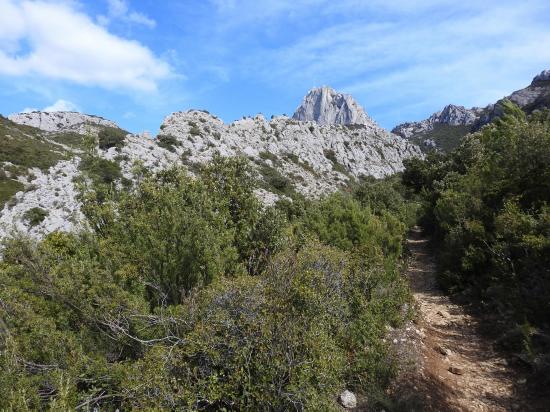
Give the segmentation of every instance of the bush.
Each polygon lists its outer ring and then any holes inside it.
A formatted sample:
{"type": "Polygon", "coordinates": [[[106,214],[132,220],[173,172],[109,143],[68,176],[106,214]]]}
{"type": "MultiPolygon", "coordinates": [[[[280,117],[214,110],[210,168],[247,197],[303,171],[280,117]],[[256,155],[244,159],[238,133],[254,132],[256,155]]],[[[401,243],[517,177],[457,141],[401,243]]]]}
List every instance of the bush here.
{"type": "Polygon", "coordinates": [[[396,217],[386,211],[382,213],[380,217],[376,216],[367,208],[363,208],[358,201],[347,195],[337,193],[319,202],[313,204],[301,221],[304,229],[315,234],[323,242],[348,251],[358,247],[381,247],[387,256],[398,257],[401,252],[401,245],[405,232],[406,226],[396,217]]]}
{"type": "Polygon", "coordinates": [[[175,148],[178,146],[181,146],[181,142],[174,136],[170,135],[162,135],[162,134],[157,136],[157,140],[156,141],[159,146],[172,152],[175,152],[175,148]]]}
{"type": "Polygon", "coordinates": [[[469,290],[476,297],[490,303],[498,312],[506,314],[507,322],[522,324],[527,322],[538,327],[545,327],[550,309],[550,226],[549,213],[550,193],[550,116],[548,111],[538,112],[529,118],[516,106],[509,102],[503,102],[504,115],[477,133],[467,137],[458,149],[446,156],[434,156],[423,162],[418,160],[408,162],[402,180],[422,196],[424,203],[424,221],[441,246],[442,285],[454,292],[469,290]]]}
{"type": "Polygon", "coordinates": [[[396,371],[383,338],[388,324],[396,326],[401,321],[400,308],[408,299],[403,279],[399,275],[394,241],[401,226],[381,212],[377,216],[349,196],[335,196],[319,202],[298,202],[303,208],[301,215],[288,209],[289,224],[281,210],[262,206],[254,196],[255,181],[249,164],[243,159],[225,159],[217,156],[192,179],[180,168],[141,176],[140,182],[129,190],[113,190],[108,198],[98,199],[95,186],[82,197],[91,230],[79,234],[51,233],[41,243],[28,239],[11,239],[4,246],[0,277],[0,409],[36,409],[69,410],[80,406],[109,410],[153,409],[158,410],[339,410],[334,398],[346,386],[361,394],[380,393],[396,371]]]}
{"type": "Polygon", "coordinates": [[[128,132],[117,128],[111,127],[104,127],[99,131],[98,136],[98,142],[99,148],[103,150],[107,150],[112,147],[121,148],[124,144],[124,140],[128,132]]]}
{"type": "Polygon", "coordinates": [[[119,164],[114,161],[96,157],[87,157],[82,160],[80,164],[80,169],[86,172],[91,179],[96,183],[101,184],[111,184],[122,177],[122,173],[119,164]]]}
{"type": "Polygon", "coordinates": [[[28,224],[32,227],[36,226],[43,222],[48,215],[49,213],[48,211],[43,209],[39,207],[33,207],[35,208],[28,209],[23,215],[23,219],[27,221],[28,224]]]}

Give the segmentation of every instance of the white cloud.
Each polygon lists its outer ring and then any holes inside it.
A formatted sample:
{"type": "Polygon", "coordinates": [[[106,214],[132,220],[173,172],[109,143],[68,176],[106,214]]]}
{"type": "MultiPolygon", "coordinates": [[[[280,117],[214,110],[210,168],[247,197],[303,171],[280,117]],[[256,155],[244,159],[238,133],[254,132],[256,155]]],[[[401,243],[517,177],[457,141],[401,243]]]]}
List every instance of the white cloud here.
{"type": "Polygon", "coordinates": [[[110,33],[103,27],[95,23],[86,15],[76,9],[72,2],[53,3],[45,1],[26,1],[0,0],[0,74],[15,76],[37,75],[54,79],[66,80],[85,85],[99,86],[111,89],[119,88],[143,91],[155,91],[159,81],[172,75],[170,65],[155,56],[149,49],[137,42],[119,37],[110,33]]]}
{"type": "Polygon", "coordinates": [[[147,16],[142,13],[130,10],[126,0],[107,0],[108,4],[108,16],[100,15],[96,18],[101,25],[108,25],[113,20],[121,20],[129,23],[133,23],[143,25],[149,28],[153,28],[156,27],[156,21],[147,16]]]}
{"type": "Polygon", "coordinates": [[[156,21],[139,12],[132,12],[127,15],[126,19],[130,22],[131,22],[144,25],[150,28],[154,28],[156,25],[156,21]]]}
{"type": "Polygon", "coordinates": [[[56,102],[49,106],[45,107],[42,111],[47,112],[53,112],[74,111],[78,112],[80,111],[77,106],[73,103],[72,102],[61,99],[60,99],[56,101],[56,102]]]}
{"type": "Polygon", "coordinates": [[[63,99],[59,99],[52,104],[43,108],[44,109],[30,108],[28,107],[22,110],[21,113],[29,113],[38,111],[47,112],[59,112],[68,111],[81,112],[77,105],[69,101],[63,99]]]}
{"type": "MultiPolygon", "coordinates": [[[[417,8],[406,7],[402,10],[392,6],[402,1],[390,2],[384,7],[381,1],[365,2],[342,0],[332,12],[341,13],[343,9],[353,10],[353,5],[357,6],[357,18],[335,19],[316,30],[305,31],[279,47],[261,48],[243,58],[242,66],[248,74],[259,74],[268,82],[289,89],[297,87],[307,88],[327,83],[354,94],[368,110],[373,109],[385,120],[396,117],[397,112],[425,114],[440,109],[443,104],[485,105],[528,84],[532,76],[549,66],[550,60],[550,48],[542,46],[550,43],[550,30],[543,16],[550,15],[550,4],[545,0],[526,0],[527,5],[520,7],[513,1],[490,2],[492,7],[473,1],[456,2],[443,8],[439,7],[439,2],[423,0],[417,8]],[[370,16],[364,11],[374,3],[391,12],[370,16]]],[[[294,7],[289,4],[281,20],[287,22],[289,11],[301,6],[300,2],[294,7]]],[[[300,16],[304,20],[318,17],[307,13],[300,16]]],[[[332,8],[327,3],[323,13],[332,8]]],[[[318,5],[324,4],[324,0],[318,0],[318,5]]]]}

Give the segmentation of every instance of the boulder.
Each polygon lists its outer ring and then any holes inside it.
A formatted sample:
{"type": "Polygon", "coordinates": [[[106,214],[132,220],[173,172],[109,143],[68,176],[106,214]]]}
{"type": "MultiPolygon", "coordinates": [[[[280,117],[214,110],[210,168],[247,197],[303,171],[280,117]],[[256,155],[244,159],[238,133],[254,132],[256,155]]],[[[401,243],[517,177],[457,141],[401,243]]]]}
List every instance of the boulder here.
{"type": "Polygon", "coordinates": [[[345,408],[348,409],[355,408],[357,405],[357,401],[356,397],[354,393],[348,390],[345,390],[340,394],[338,399],[340,404],[345,408]]]}

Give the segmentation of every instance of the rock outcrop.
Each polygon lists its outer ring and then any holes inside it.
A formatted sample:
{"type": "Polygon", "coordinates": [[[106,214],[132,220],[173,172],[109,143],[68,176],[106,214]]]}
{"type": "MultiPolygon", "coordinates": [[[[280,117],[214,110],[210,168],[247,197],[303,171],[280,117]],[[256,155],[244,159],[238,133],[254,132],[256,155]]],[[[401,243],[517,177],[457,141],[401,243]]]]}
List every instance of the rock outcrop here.
{"type": "Polygon", "coordinates": [[[409,122],[401,124],[395,127],[392,132],[405,138],[410,139],[418,135],[432,131],[437,124],[446,124],[452,126],[470,126],[476,123],[484,109],[477,108],[467,109],[463,106],[451,105],[444,106],[444,109],[431,115],[428,119],[423,120],[419,122],[409,122]]]}
{"type": "Polygon", "coordinates": [[[342,124],[358,124],[375,125],[374,121],[370,118],[361,106],[349,95],[340,93],[329,87],[324,86],[319,88],[315,88],[309,91],[294,114],[293,119],[301,121],[312,121],[321,125],[342,124]]]}
{"type": "Polygon", "coordinates": [[[244,155],[249,158],[260,168],[271,167],[288,177],[297,190],[307,196],[319,196],[332,191],[354,178],[365,176],[382,177],[403,170],[403,159],[420,155],[420,151],[416,146],[397,136],[391,134],[379,127],[371,124],[349,125],[322,125],[309,121],[297,121],[284,116],[274,117],[270,122],[260,115],[253,118],[246,118],[227,125],[217,118],[207,113],[199,111],[177,112],[167,117],[162,124],[158,139],[162,141],[165,136],[175,137],[178,143],[172,148],[180,157],[185,156],[188,162],[197,163],[207,162],[216,153],[226,156],[244,155]]]}
{"type": "Polygon", "coordinates": [[[496,118],[502,115],[502,100],[507,99],[516,104],[526,112],[530,113],[537,109],[550,108],[550,70],[545,70],[538,75],[534,77],[530,85],[523,89],[516,91],[495,103],[482,108],[476,107],[469,109],[462,106],[448,105],[441,111],[433,114],[427,119],[417,122],[409,122],[401,124],[395,127],[392,132],[416,143],[425,149],[436,149],[443,150],[455,147],[464,135],[476,131],[496,118]]]}
{"type": "MultiPolygon", "coordinates": [[[[208,162],[214,155],[247,157],[257,171],[260,183],[256,193],[264,203],[271,204],[295,191],[309,197],[317,197],[335,191],[362,176],[382,177],[403,170],[403,160],[415,156],[422,156],[419,148],[405,139],[387,132],[373,123],[346,125],[337,124],[321,125],[312,121],[297,121],[284,116],[275,117],[269,121],[260,115],[253,118],[247,118],[228,124],[204,111],[191,111],[174,113],[166,117],[156,138],[152,139],[143,135],[127,135],[122,146],[97,151],[100,157],[117,163],[125,179],[135,180],[134,172],[136,163],[154,172],[178,164],[186,166],[192,174],[197,164],[208,162]]],[[[37,238],[54,230],[72,230],[85,224],[73,180],[82,174],[80,158],[84,155],[78,144],[73,148],[54,141],[53,137],[62,133],[87,132],[92,127],[116,127],[115,123],[96,117],[69,112],[49,113],[36,113],[10,116],[13,121],[28,126],[40,126],[41,130],[24,127],[21,132],[28,136],[28,145],[35,141],[46,141],[52,144],[52,150],[64,151],[63,160],[48,170],[30,169],[21,180],[26,188],[6,203],[0,215],[0,239],[14,228],[37,238]],[[42,208],[49,213],[41,223],[32,227],[24,218],[25,212],[33,208],[42,208]]]]}
{"type": "Polygon", "coordinates": [[[21,113],[9,115],[8,119],[16,123],[34,127],[44,131],[53,132],[74,132],[82,134],[86,133],[90,127],[94,128],[98,126],[119,128],[116,123],[98,116],[84,114],[76,112],[46,112],[34,111],[36,112],[21,113]]]}

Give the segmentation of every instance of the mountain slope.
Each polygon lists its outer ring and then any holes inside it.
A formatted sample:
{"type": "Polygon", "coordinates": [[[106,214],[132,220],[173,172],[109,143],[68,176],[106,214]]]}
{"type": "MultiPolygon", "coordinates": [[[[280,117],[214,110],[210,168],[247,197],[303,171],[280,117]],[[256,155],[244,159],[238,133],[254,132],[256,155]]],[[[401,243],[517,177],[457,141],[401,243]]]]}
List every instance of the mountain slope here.
{"type": "Polygon", "coordinates": [[[450,151],[458,145],[462,137],[469,133],[474,132],[503,114],[503,103],[506,98],[516,104],[527,113],[544,108],[550,108],[550,70],[545,70],[533,78],[531,84],[525,88],[514,92],[510,95],[498,101],[483,108],[476,107],[468,109],[462,106],[448,105],[442,110],[433,114],[427,119],[417,122],[406,122],[395,127],[392,132],[417,144],[425,151],[435,150],[450,151]]]}
{"type": "MultiPolygon", "coordinates": [[[[0,215],[0,238],[14,229],[38,237],[55,230],[71,230],[86,224],[80,209],[78,182],[101,181],[110,184],[131,184],[136,181],[136,165],[155,172],[176,165],[185,165],[192,174],[199,165],[210,161],[215,155],[248,157],[257,172],[261,184],[256,194],[268,205],[283,197],[289,198],[299,194],[309,197],[317,197],[335,191],[362,176],[382,177],[402,170],[404,159],[421,155],[419,148],[402,138],[391,134],[372,123],[351,125],[320,125],[314,122],[302,122],[283,116],[268,121],[261,116],[247,118],[228,124],[204,111],[177,112],[166,117],[156,138],[128,134],[106,119],[72,112],[45,113],[37,112],[10,116],[14,122],[3,118],[6,128],[2,129],[0,138],[10,141],[12,135],[20,135],[19,142],[27,149],[41,154],[20,162],[18,176],[9,175],[11,164],[4,163],[3,168],[6,178],[4,185],[6,203],[0,215]],[[91,149],[99,159],[92,162],[87,159],[91,149]],[[90,146],[90,136],[95,140],[94,148],[90,146]]],[[[15,155],[6,154],[6,159],[17,159],[15,155]]]]}

